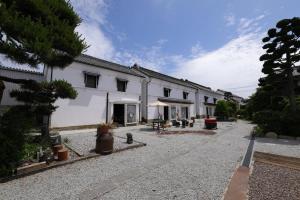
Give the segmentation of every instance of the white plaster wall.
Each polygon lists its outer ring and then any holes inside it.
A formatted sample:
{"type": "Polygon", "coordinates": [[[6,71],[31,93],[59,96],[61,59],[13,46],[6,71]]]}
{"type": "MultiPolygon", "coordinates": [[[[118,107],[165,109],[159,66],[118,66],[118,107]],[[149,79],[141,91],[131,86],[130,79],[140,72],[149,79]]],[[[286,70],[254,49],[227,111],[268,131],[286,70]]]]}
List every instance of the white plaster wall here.
{"type": "MultiPolygon", "coordinates": [[[[212,99],[216,98],[218,100],[224,99],[223,95],[219,94],[214,91],[200,90],[198,90],[199,96],[199,108],[200,114],[201,116],[206,115],[206,107],[207,107],[204,103],[205,101],[204,96],[206,96],[208,97],[208,101],[206,102],[210,103],[214,103],[214,100],[212,99]]],[[[213,114],[215,110],[215,106],[210,106],[212,108],[212,112],[213,114]]]]}
{"type": "MultiPolygon", "coordinates": [[[[98,124],[106,121],[106,94],[109,93],[109,102],[126,100],[139,101],[141,94],[141,78],[133,75],[127,74],[85,64],[75,62],[64,69],[53,69],[53,80],[58,79],[63,79],[71,83],[78,93],[78,97],[73,100],[65,99],[61,99],[56,102],[56,106],[59,106],[56,111],[52,114],[51,121],[51,127],[59,127],[74,126],[98,124]],[[98,85],[98,88],[86,88],[84,82],[84,75],[83,71],[85,71],[100,74],[98,85]],[[128,79],[127,89],[126,92],[118,92],[116,78],[128,79]]],[[[109,108],[109,114],[108,119],[112,119],[112,109],[109,108]]],[[[48,70],[48,81],[50,78],[50,73],[48,70]]],[[[110,107],[113,105],[109,103],[110,107]]]]}
{"type": "MultiPolygon", "coordinates": [[[[156,101],[160,97],[164,97],[163,90],[163,88],[167,88],[171,89],[170,97],[169,98],[179,99],[183,99],[183,91],[187,92],[189,93],[188,98],[188,100],[190,100],[195,103],[193,104],[187,104],[167,103],[167,104],[176,106],[178,113],[179,111],[179,116],[181,116],[181,106],[185,106],[189,107],[189,116],[193,118],[196,114],[195,99],[196,89],[190,88],[192,87],[187,87],[180,85],[161,80],[153,78],[152,78],[148,85],[148,105],[156,101]]],[[[158,114],[158,108],[156,107],[148,106],[148,119],[152,119],[157,118],[158,114]]],[[[160,112],[163,116],[163,107],[160,107],[160,112]]],[[[170,109],[169,108],[169,113],[171,113],[170,109]]]]}

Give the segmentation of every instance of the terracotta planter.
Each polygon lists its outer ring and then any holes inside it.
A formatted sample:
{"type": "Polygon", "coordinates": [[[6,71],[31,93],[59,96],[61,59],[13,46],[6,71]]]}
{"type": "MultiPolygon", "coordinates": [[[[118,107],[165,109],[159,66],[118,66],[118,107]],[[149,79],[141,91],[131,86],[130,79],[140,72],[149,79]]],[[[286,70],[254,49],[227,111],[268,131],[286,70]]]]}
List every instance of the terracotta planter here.
{"type": "Polygon", "coordinates": [[[95,149],[96,153],[102,154],[104,155],[109,154],[113,152],[113,147],[114,139],[111,133],[106,133],[108,134],[102,134],[98,135],[97,139],[96,140],[96,147],[95,149]]]}
{"type": "Polygon", "coordinates": [[[109,130],[109,127],[107,126],[101,126],[97,128],[97,135],[106,134],[108,134],[109,130]]]}
{"type": "Polygon", "coordinates": [[[60,161],[64,161],[69,159],[69,154],[68,149],[64,148],[60,150],[59,149],[57,156],[58,154],[58,160],[60,161]]]}
{"type": "Polygon", "coordinates": [[[57,156],[59,150],[63,149],[63,145],[57,145],[53,146],[53,155],[56,156],[57,156]]]}

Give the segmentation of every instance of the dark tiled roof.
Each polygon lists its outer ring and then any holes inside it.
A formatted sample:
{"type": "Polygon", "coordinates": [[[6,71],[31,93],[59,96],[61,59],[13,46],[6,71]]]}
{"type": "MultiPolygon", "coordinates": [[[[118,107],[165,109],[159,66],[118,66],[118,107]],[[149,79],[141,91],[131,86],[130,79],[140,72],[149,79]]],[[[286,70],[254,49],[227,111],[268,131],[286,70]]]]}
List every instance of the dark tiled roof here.
{"type": "Polygon", "coordinates": [[[8,67],[0,65],[0,69],[12,71],[27,73],[39,75],[44,75],[43,72],[36,71],[28,68],[18,68],[8,67]]]}
{"type": "Polygon", "coordinates": [[[97,58],[88,55],[82,54],[74,59],[76,60],[74,61],[86,64],[91,65],[98,67],[107,69],[124,73],[136,76],[143,77],[137,73],[136,73],[128,67],[127,67],[123,65],[111,62],[97,58]]]}
{"type": "Polygon", "coordinates": [[[139,71],[147,76],[158,79],[173,83],[181,85],[187,87],[197,89],[196,87],[190,84],[186,81],[182,79],[180,79],[163,74],[149,69],[134,65],[132,68],[139,71]]]}
{"type": "Polygon", "coordinates": [[[195,83],[187,80],[185,81],[192,85],[200,89],[202,89],[212,91],[210,87],[204,86],[197,83],[195,83]]]}

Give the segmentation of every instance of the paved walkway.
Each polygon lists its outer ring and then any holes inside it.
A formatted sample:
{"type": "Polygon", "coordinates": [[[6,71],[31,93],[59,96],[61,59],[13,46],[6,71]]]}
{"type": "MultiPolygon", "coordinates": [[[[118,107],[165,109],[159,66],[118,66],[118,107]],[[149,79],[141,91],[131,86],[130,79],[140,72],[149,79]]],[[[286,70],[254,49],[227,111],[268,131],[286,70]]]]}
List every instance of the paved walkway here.
{"type": "Polygon", "coordinates": [[[120,199],[124,200],[131,199],[221,199],[232,174],[245,153],[249,142],[248,136],[252,126],[246,122],[240,121],[236,123],[220,123],[217,134],[208,136],[192,134],[176,135],[157,135],[144,126],[120,128],[115,131],[115,135],[125,136],[127,132],[133,133],[134,139],[147,143],[146,147],[126,151],[106,156],[88,160],[57,168],[6,183],[0,185],[0,199],[120,199]]]}

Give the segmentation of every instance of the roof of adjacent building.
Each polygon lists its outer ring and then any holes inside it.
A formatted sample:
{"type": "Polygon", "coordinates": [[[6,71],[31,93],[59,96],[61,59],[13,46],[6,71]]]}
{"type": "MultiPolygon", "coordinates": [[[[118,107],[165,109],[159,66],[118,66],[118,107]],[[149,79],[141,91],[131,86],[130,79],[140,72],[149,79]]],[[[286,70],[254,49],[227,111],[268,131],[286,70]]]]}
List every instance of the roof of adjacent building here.
{"type": "Polygon", "coordinates": [[[116,63],[93,57],[88,55],[82,54],[74,59],[76,60],[74,61],[90,65],[94,65],[93,66],[107,69],[124,73],[136,76],[143,77],[143,76],[135,72],[129,67],[116,63]]]}
{"type": "Polygon", "coordinates": [[[143,74],[149,77],[158,79],[163,80],[168,82],[178,84],[187,87],[196,89],[198,88],[190,84],[186,81],[182,79],[180,79],[170,76],[154,71],[146,68],[144,68],[135,64],[132,68],[137,70],[143,74]]]}
{"type": "Polygon", "coordinates": [[[231,93],[233,97],[240,98],[240,99],[244,99],[244,98],[230,92],[231,91],[227,91],[219,89],[216,91],[223,93],[223,94],[227,92],[231,93]]]}
{"type": "Polygon", "coordinates": [[[8,67],[0,65],[0,69],[5,70],[18,72],[25,73],[33,74],[38,75],[44,75],[44,72],[42,71],[38,71],[33,69],[27,68],[20,68],[8,67]]]}

